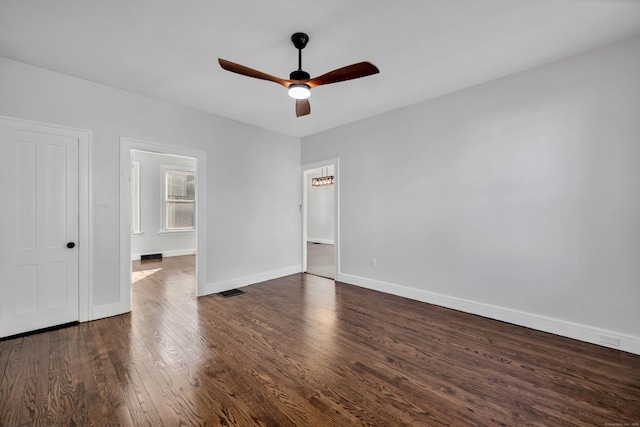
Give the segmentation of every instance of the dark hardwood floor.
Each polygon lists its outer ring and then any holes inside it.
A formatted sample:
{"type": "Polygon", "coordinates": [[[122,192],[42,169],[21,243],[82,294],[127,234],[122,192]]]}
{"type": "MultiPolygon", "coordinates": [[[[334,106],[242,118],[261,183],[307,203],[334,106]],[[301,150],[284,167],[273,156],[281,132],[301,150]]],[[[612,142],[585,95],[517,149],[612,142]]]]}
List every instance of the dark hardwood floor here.
{"type": "Polygon", "coordinates": [[[432,426],[453,425],[633,426],[640,422],[640,356],[617,351],[352,286],[309,275],[299,274],[243,288],[247,293],[226,299],[216,296],[194,298],[194,256],[136,263],[132,313],[47,332],[0,342],[0,426],[31,425],[99,425],[173,426],[182,425],[265,426],[432,426]]]}

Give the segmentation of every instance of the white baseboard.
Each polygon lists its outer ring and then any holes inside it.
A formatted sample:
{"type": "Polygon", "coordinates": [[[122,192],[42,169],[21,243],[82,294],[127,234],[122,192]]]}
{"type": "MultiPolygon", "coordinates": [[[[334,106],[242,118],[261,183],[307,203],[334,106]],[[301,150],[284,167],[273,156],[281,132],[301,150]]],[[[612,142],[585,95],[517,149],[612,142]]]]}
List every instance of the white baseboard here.
{"type": "Polygon", "coordinates": [[[206,284],[203,295],[207,295],[245,286],[262,282],[302,272],[301,264],[280,269],[260,273],[221,281],[206,284]]]}
{"type": "Polygon", "coordinates": [[[384,282],[347,274],[338,273],[337,281],[416,300],[489,318],[582,341],[631,353],[640,355],[640,337],[566,321],[535,314],[487,304],[384,282]],[[619,345],[611,345],[618,340],[619,345]]]}
{"type": "MultiPolygon", "coordinates": [[[[163,258],[170,257],[178,256],[191,255],[196,254],[196,249],[182,249],[178,250],[162,251],[155,252],[151,251],[146,254],[161,253],[163,258]]],[[[132,261],[140,260],[142,254],[132,254],[132,261]]]]}
{"type": "Polygon", "coordinates": [[[98,306],[92,307],[92,313],[91,320],[96,320],[123,314],[129,311],[128,309],[124,308],[121,303],[114,303],[98,306]]]}
{"type": "Polygon", "coordinates": [[[330,239],[317,238],[313,237],[308,237],[307,240],[307,242],[314,243],[329,244],[333,245],[334,244],[334,240],[330,239]]]}

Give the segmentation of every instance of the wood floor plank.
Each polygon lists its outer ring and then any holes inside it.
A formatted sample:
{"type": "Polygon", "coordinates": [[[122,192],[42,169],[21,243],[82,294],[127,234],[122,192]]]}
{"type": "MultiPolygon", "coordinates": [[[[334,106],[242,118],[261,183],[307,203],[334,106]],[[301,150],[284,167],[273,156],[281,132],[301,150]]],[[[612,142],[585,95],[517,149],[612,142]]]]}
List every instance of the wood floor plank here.
{"type": "MultiPolygon", "coordinates": [[[[201,408],[206,408],[213,416],[230,425],[241,425],[254,424],[251,420],[236,411],[238,404],[225,406],[226,400],[224,395],[213,398],[212,393],[216,390],[209,382],[210,374],[203,375],[201,369],[194,370],[190,366],[197,366],[208,359],[200,356],[202,349],[195,348],[195,346],[206,347],[204,343],[194,335],[197,329],[192,327],[192,322],[184,322],[181,315],[184,310],[184,306],[173,318],[169,324],[162,318],[155,318],[151,312],[146,315],[134,315],[134,322],[138,322],[138,326],[149,331],[147,343],[160,349],[164,359],[161,363],[161,367],[172,367],[174,372],[179,372],[183,386],[187,390],[191,390],[195,393],[208,385],[207,392],[200,395],[204,399],[197,399],[201,408]]],[[[193,298],[184,298],[184,291],[176,295],[168,289],[168,293],[163,296],[169,298],[176,305],[186,304],[196,306],[193,298]]],[[[175,415],[181,419],[185,417],[185,412],[189,412],[189,401],[185,400],[179,407],[174,408],[175,415]]],[[[176,398],[171,391],[163,388],[163,392],[170,401],[176,398]]],[[[222,362],[218,355],[212,353],[218,363],[222,362]]]]}
{"type": "Polygon", "coordinates": [[[15,425],[32,424],[34,409],[37,404],[35,396],[35,384],[37,380],[37,375],[34,368],[34,360],[30,356],[36,349],[34,342],[34,336],[16,338],[16,342],[11,351],[10,358],[3,378],[0,382],[0,388],[7,391],[3,393],[6,397],[3,403],[0,413],[0,424],[15,425]]]}
{"type": "Polygon", "coordinates": [[[100,409],[99,391],[91,370],[90,364],[85,361],[89,361],[89,356],[84,337],[84,333],[88,324],[84,323],[77,327],[65,328],[67,343],[69,350],[69,360],[68,370],[71,374],[72,378],[72,396],[73,400],[70,410],[70,414],[60,414],[61,418],[68,417],[69,421],[68,424],[81,426],[94,424],[98,421],[102,419],[100,409]]]}
{"type": "Polygon", "coordinates": [[[134,263],[132,313],[30,336],[0,341],[0,425],[122,425],[323,426],[557,425],[561,426],[640,424],[640,356],[626,353],[324,279],[318,276],[298,274],[245,287],[246,294],[226,299],[213,295],[195,299],[195,257],[188,256],[134,263]]]}
{"type": "Polygon", "coordinates": [[[114,367],[111,362],[100,331],[100,323],[106,323],[110,322],[110,317],[102,322],[93,322],[86,328],[84,337],[87,345],[88,360],[84,363],[89,363],[98,389],[98,395],[100,399],[99,405],[101,413],[99,419],[102,423],[109,424],[113,418],[124,425],[133,425],[133,420],[127,408],[127,404],[124,398],[124,394],[117,379],[114,367]]]}

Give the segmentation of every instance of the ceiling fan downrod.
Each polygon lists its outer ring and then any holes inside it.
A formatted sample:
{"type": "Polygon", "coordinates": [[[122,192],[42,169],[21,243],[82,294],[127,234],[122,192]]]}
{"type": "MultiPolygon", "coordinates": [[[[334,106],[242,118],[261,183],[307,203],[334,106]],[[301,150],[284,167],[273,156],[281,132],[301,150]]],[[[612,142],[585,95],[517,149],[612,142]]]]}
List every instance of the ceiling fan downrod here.
{"type": "Polygon", "coordinates": [[[310,80],[310,74],[302,70],[302,48],[303,50],[309,41],[309,37],[306,33],[299,32],[295,33],[291,36],[291,41],[298,50],[298,70],[294,71],[290,73],[290,80],[310,80]]]}

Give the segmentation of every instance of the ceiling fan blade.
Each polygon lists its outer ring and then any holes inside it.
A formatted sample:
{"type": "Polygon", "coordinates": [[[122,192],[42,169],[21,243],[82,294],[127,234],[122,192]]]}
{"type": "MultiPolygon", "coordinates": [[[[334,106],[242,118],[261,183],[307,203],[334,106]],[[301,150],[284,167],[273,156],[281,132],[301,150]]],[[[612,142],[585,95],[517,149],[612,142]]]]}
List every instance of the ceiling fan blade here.
{"type": "Polygon", "coordinates": [[[310,103],[308,99],[297,99],[296,102],[296,116],[299,117],[306,115],[309,115],[311,111],[310,103]]]}
{"type": "Polygon", "coordinates": [[[285,87],[289,87],[290,83],[288,80],[273,76],[251,68],[220,58],[217,59],[221,67],[226,70],[232,72],[242,75],[255,78],[274,82],[279,84],[285,87]]]}
{"type": "Polygon", "coordinates": [[[306,82],[311,88],[322,85],[340,82],[363,77],[378,73],[379,73],[379,69],[371,63],[365,61],[340,68],[314,78],[306,82]]]}

